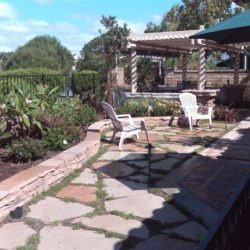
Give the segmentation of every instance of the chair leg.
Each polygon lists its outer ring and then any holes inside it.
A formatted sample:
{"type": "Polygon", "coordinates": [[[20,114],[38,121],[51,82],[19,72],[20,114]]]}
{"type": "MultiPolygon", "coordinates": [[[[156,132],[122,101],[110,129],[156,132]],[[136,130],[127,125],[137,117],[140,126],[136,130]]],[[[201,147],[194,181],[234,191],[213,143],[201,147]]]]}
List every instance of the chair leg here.
{"type": "Polygon", "coordinates": [[[192,126],[193,128],[192,123],[192,117],[188,117],[189,124],[190,130],[191,132],[192,130],[192,126]]]}
{"type": "Polygon", "coordinates": [[[139,139],[139,132],[136,133],[136,138],[139,139]]]}
{"type": "Polygon", "coordinates": [[[209,118],[209,129],[213,128],[212,127],[212,120],[213,119],[209,118]]]}
{"type": "Polygon", "coordinates": [[[126,133],[122,132],[121,131],[121,135],[119,143],[119,149],[122,150],[122,146],[124,143],[124,141],[126,137],[126,133]]]}

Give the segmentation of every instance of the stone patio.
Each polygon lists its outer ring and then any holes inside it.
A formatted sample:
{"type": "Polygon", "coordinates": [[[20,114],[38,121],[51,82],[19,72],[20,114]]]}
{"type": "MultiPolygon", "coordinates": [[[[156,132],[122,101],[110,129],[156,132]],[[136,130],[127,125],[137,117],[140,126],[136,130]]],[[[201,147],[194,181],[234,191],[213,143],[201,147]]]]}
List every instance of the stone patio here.
{"type": "MultiPolygon", "coordinates": [[[[31,249],[47,250],[62,249],[68,250],[73,249],[137,249],[150,250],[154,249],[187,250],[196,249],[198,244],[214,221],[242,176],[250,172],[250,160],[248,150],[249,142],[244,138],[250,138],[250,121],[245,120],[224,136],[223,124],[214,122],[212,131],[207,131],[207,127],[196,128],[192,133],[185,128],[180,128],[165,126],[155,126],[150,129],[149,134],[154,146],[151,158],[147,153],[145,136],[141,133],[139,141],[130,141],[124,145],[124,150],[120,152],[117,145],[104,141],[102,146],[106,149],[96,160],[83,167],[80,172],[78,177],[74,177],[58,185],[52,190],[24,206],[24,215],[19,219],[7,218],[0,228],[0,249],[15,249],[22,246],[31,249]]],[[[107,132],[103,137],[110,138],[111,133],[107,132]]]]}

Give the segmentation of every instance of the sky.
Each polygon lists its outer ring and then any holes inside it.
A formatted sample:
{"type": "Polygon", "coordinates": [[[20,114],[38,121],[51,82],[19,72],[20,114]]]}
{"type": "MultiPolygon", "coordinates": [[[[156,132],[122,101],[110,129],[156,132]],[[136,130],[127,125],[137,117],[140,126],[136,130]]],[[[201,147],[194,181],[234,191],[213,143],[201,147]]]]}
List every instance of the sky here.
{"type": "Polygon", "coordinates": [[[56,37],[60,41],[62,45],[66,47],[74,54],[79,54],[85,43],[99,35],[98,30],[103,30],[103,26],[99,23],[102,15],[108,16],[109,15],[116,16],[119,24],[127,23],[130,29],[134,32],[143,32],[147,23],[151,21],[157,24],[159,23],[164,13],[170,9],[175,4],[181,3],[181,0],[0,0],[0,52],[7,52],[16,50],[19,46],[23,46],[26,42],[38,35],[48,35],[56,37]]]}

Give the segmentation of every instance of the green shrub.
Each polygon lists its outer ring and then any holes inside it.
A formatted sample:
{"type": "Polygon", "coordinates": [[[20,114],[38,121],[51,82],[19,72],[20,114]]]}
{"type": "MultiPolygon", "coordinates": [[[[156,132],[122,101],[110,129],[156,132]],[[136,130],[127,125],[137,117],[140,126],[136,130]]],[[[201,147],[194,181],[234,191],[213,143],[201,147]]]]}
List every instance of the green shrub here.
{"type": "Polygon", "coordinates": [[[43,142],[40,140],[38,140],[27,137],[28,138],[22,138],[18,140],[15,141],[6,148],[6,154],[7,158],[14,162],[24,162],[41,158],[45,155],[46,151],[43,142]]]}
{"type": "Polygon", "coordinates": [[[61,76],[58,71],[48,69],[44,68],[32,68],[28,69],[21,69],[1,71],[0,74],[0,89],[1,93],[8,93],[8,92],[16,87],[18,87],[22,89],[27,89],[32,92],[36,90],[37,86],[49,86],[50,88],[57,87],[61,90],[63,90],[65,82],[63,78],[61,76]],[[8,85],[6,81],[6,78],[1,78],[1,76],[9,76],[8,83],[8,85]]]}
{"type": "Polygon", "coordinates": [[[145,100],[141,101],[129,100],[125,102],[124,105],[121,106],[117,108],[117,113],[120,114],[129,114],[134,117],[144,117],[148,110],[148,102],[145,100]]]}
{"type": "Polygon", "coordinates": [[[164,116],[178,114],[180,113],[180,106],[179,102],[175,101],[171,101],[163,99],[154,99],[151,105],[152,105],[152,114],[150,115],[157,116],[164,116]]]}
{"type": "Polygon", "coordinates": [[[67,138],[63,133],[62,129],[58,128],[50,128],[52,129],[48,129],[44,137],[43,136],[44,145],[47,149],[54,150],[63,150],[65,149],[68,142],[67,143],[67,138]]]}
{"type": "Polygon", "coordinates": [[[71,124],[78,126],[85,126],[95,121],[96,117],[96,111],[92,108],[87,105],[82,105],[81,102],[78,97],[74,97],[74,98],[59,100],[54,104],[51,110],[51,114],[52,114],[57,117],[62,117],[66,120],[65,121],[71,124]]]}
{"type": "Polygon", "coordinates": [[[244,90],[243,95],[243,101],[247,104],[249,105],[247,105],[249,108],[250,100],[250,83],[248,82],[244,90]]]}
{"type": "Polygon", "coordinates": [[[97,91],[99,87],[100,76],[99,76],[98,72],[90,70],[83,70],[73,75],[72,83],[72,87],[73,93],[79,95],[81,98],[82,99],[87,97],[87,95],[94,92],[93,90],[97,91]]]}

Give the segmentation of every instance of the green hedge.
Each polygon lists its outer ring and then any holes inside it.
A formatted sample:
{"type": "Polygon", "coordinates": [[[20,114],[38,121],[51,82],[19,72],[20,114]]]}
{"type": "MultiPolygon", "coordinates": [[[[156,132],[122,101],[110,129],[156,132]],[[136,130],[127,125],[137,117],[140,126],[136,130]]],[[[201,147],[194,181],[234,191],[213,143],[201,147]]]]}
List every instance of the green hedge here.
{"type": "Polygon", "coordinates": [[[67,78],[59,73],[58,71],[48,69],[44,68],[31,68],[29,69],[23,69],[11,70],[1,71],[0,74],[0,89],[1,93],[7,94],[16,87],[22,88],[23,89],[27,89],[31,91],[35,91],[37,86],[40,85],[48,86],[52,88],[57,86],[58,88],[59,86],[62,91],[66,83],[67,78]]]}
{"type": "Polygon", "coordinates": [[[72,82],[72,87],[73,93],[78,95],[82,98],[86,97],[88,94],[93,93],[98,91],[100,79],[100,74],[99,76],[98,72],[90,70],[83,70],[79,72],[74,74],[72,77],[73,77],[72,82]]]}
{"type": "Polygon", "coordinates": [[[179,114],[180,112],[180,106],[179,102],[175,101],[157,98],[158,99],[142,99],[138,101],[136,100],[128,100],[121,106],[117,108],[117,113],[120,114],[130,114],[131,116],[138,117],[142,117],[147,115],[154,116],[166,116],[170,115],[179,114]]]}

